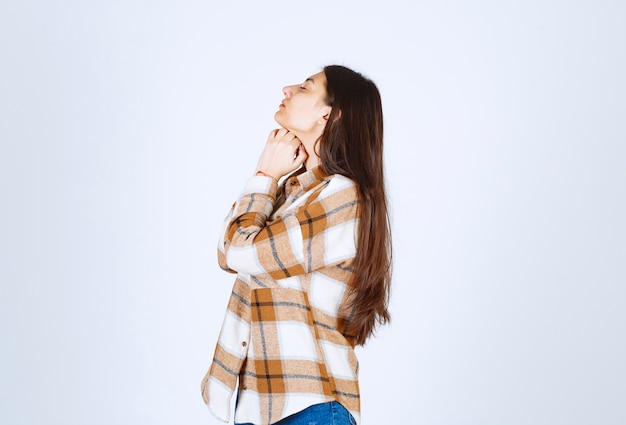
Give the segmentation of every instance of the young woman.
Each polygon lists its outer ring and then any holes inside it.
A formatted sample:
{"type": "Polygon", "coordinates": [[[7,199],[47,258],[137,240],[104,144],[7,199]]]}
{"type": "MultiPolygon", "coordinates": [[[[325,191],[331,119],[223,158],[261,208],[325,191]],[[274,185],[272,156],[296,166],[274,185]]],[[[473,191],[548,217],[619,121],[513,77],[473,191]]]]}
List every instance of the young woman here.
{"type": "Polygon", "coordinates": [[[202,383],[203,400],[214,415],[227,423],[230,419],[230,399],[239,383],[234,424],[243,425],[356,424],[360,419],[360,400],[358,382],[358,364],[353,347],[365,343],[378,325],[389,322],[388,304],[391,272],[391,245],[383,166],[383,121],[380,95],[374,82],[343,66],[328,66],[300,84],[283,88],[284,99],[274,117],[281,128],[271,132],[254,173],[228,215],[218,249],[219,264],[223,269],[237,274],[212,364],[202,383]]]}

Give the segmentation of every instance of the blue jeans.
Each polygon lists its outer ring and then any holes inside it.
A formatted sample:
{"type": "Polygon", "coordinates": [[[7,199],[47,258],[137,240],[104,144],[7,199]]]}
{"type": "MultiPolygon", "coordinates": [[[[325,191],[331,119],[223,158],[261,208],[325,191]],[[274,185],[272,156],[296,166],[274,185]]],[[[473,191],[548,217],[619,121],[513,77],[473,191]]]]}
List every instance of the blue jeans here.
{"type": "MultiPolygon", "coordinates": [[[[325,403],[313,405],[274,424],[275,425],[355,425],[356,423],[351,414],[338,402],[334,401],[325,403]]],[[[255,425],[250,423],[243,424],[236,423],[235,425],[255,425]]]]}

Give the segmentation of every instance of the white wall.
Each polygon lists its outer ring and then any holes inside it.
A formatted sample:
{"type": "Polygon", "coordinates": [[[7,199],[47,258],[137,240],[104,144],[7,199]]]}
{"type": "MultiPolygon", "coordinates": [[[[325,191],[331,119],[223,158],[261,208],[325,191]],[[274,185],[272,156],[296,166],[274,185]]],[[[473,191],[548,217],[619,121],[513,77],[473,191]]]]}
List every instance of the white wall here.
{"type": "Polygon", "coordinates": [[[215,264],[215,247],[221,220],[256,163],[285,84],[298,82],[330,62],[348,65],[376,80],[382,93],[386,124],[387,165],[395,236],[395,279],[392,305],[393,323],[360,351],[364,425],[405,423],[435,425],[626,424],[626,228],[625,224],[626,6],[619,1],[384,1],[252,2],[113,0],[107,2],[33,1],[4,1],[0,7],[0,424],[218,424],[202,403],[198,386],[210,362],[233,279],[215,264]]]}

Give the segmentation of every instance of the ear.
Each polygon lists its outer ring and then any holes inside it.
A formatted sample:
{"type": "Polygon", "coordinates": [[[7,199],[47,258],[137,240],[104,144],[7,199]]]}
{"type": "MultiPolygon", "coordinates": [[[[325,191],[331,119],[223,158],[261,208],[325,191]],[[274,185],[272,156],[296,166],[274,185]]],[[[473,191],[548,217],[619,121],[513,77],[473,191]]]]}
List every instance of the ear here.
{"type": "Polygon", "coordinates": [[[328,106],[324,106],[321,111],[322,115],[318,120],[318,124],[322,125],[326,124],[329,118],[332,111],[332,107],[328,106]]]}

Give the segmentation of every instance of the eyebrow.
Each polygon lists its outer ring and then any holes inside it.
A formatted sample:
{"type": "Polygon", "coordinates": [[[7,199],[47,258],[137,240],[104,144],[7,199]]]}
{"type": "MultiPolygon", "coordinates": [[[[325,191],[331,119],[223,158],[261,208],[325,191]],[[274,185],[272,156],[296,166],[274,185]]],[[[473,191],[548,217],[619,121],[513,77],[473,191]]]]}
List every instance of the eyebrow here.
{"type": "Polygon", "coordinates": [[[306,79],[305,82],[306,83],[308,81],[313,82],[311,83],[315,84],[315,82],[313,78],[311,77],[310,77],[306,79]]]}

